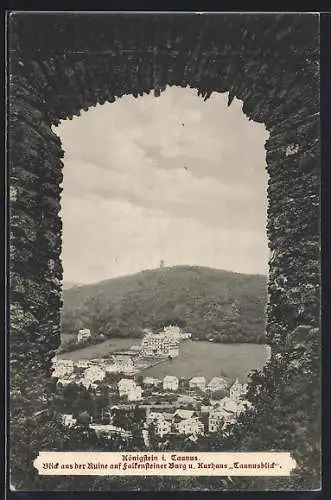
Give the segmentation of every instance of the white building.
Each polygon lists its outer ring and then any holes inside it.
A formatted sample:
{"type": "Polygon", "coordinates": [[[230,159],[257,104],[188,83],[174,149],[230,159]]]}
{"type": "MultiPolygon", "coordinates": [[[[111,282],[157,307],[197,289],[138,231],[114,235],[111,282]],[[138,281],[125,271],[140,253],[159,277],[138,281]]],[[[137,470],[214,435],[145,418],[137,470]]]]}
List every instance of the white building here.
{"type": "Polygon", "coordinates": [[[62,378],[59,378],[57,382],[57,384],[61,384],[64,387],[70,385],[72,382],[70,380],[62,378]]]}
{"type": "Polygon", "coordinates": [[[212,410],[209,414],[208,421],[208,429],[210,433],[216,432],[222,424],[226,417],[226,416],[223,411],[216,410],[212,410]]]}
{"type": "Polygon", "coordinates": [[[159,379],[151,377],[146,376],[143,380],[143,385],[147,386],[151,386],[156,387],[161,383],[159,379]]]}
{"type": "Polygon", "coordinates": [[[165,435],[170,434],[171,430],[171,422],[163,418],[161,419],[159,419],[156,423],[156,433],[161,437],[163,437],[165,435]]]}
{"type": "Polygon", "coordinates": [[[77,341],[79,342],[84,341],[90,338],[91,336],[91,331],[88,329],[80,329],[77,335],[77,341]]]}
{"type": "Polygon", "coordinates": [[[83,377],[79,379],[77,379],[77,384],[82,385],[85,389],[89,389],[91,387],[92,389],[92,382],[91,382],[87,379],[86,379],[83,377]]]}
{"type": "Polygon", "coordinates": [[[175,429],[180,433],[179,429],[181,428],[181,422],[191,420],[195,418],[196,417],[196,413],[192,410],[182,409],[177,409],[173,415],[173,422],[175,429]]]}
{"type": "Polygon", "coordinates": [[[228,397],[224,397],[219,403],[218,405],[218,409],[222,410],[223,409],[226,411],[230,413],[236,414],[238,411],[241,405],[236,401],[228,397]]]}
{"type": "Polygon", "coordinates": [[[169,337],[174,339],[175,340],[184,340],[190,338],[191,338],[191,333],[185,332],[182,331],[180,327],[174,325],[171,325],[164,327],[163,332],[169,337]]]}
{"type": "Polygon", "coordinates": [[[246,410],[245,404],[241,401],[237,402],[228,397],[224,397],[219,403],[218,406],[211,411],[209,415],[209,432],[215,432],[222,422],[222,428],[227,425],[235,422],[237,418],[240,413],[246,410]]]}
{"type": "Polygon", "coordinates": [[[148,421],[147,422],[149,426],[152,422],[155,427],[155,433],[161,437],[170,433],[172,424],[171,423],[171,416],[168,419],[169,415],[166,416],[164,413],[156,412],[150,412],[146,421],[148,421]]]}
{"type": "Polygon", "coordinates": [[[54,360],[53,358],[53,366],[54,370],[53,371],[52,376],[56,378],[61,378],[69,376],[73,373],[74,369],[74,363],[72,360],[68,359],[62,359],[57,358],[54,360]]]}
{"type": "Polygon", "coordinates": [[[64,425],[70,427],[74,425],[76,423],[77,419],[72,417],[74,416],[71,414],[63,414],[62,417],[62,421],[64,425]]]}
{"type": "Polygon", "coordinates": [[[237,378],[230,389],[230,398],[234,400],[238,400],[239,399],[247,392],[247,388],[248,384],[240,384],[237,378]]]}
{"type": "Polygon", "coordinates": [[[104,370],[98,366],[94,365],[91,366],[85,370],[84,375],[85,380],[86,380],[92,383],[96,381],[102,381],[105,377],[106,374],[104,370]]]}
{"type": "Polygon", "coordinates": [[[158,333],[147,332],[142,340],[141,345],[141,355],[150,357],[154,356],[165,357],[170,356],[174,357],[178,356],[179,352],[179,338],[176,333],[165,331],[158,333]]]}
{"type": "Polygon", "coordinates": [[[206,381],[205,377],[201,376],[195,376],[197,377],[193,377],[189,382],[189,386],[191,390],[192,389],[198,388],[205,391],[206,381]]]}
{"type": "Polygon", "coordinates": [[[142,387],[140,386],[136,386],[127,394],[128,400],[129,401],[140,401],[142,398],[142,387]]]}
{"type": "Polygon", "coordinates": [[[119,373],[123,372],[124,373],[133,373],[135,368],[134,363],[131,357],[129,356],[120,355],[116,355],[112,357],[113,366],[115,367],[115,371],[119,373]]]}
{"type": "Polygon", "coordinates": [[[175,339],[179,339],[181,335],[181,331],[180,327],[172,325],[167,325],[169,326],[164,327],[163,332],[170,337],[174,338],[175,339]]]}
{"type": "Polygon", "coordinates": [[[197,416],[180,421],[177,425],[177,429],[180,434],[189,435],[203,435],[204,433],[204,426],[197,416]]]}
{"type": "Polygon", "coordinates": [[[99,436],[103,434],[113,435],[115,434],[120,435],[124,437],[130,437],[131,433],[119,427],[109,424],[90,424],[90,428],[94,430],[96,432],[97,436],[99,436]]]}
{"type": "Polygon", "coordinates": [[[217,407],[213,408],[209,415],[209,428],[210,432],[215,432],[215,426],[222,420],[225,426],[236,421],[237,417],[243,412],[246,411],[249,406],[246,402],[239,400],[234,400],[228,397],[224,397],[221,401],[218,402],[217,407]]]}
{"type": "Polygon", "coordinates": [[[136,384],[134,380],[132,379],[128,379],[124,378],[120,380],[117,385],[120,397],[125,396],[134,391],[136,387],[136,384]]]}
{"type": "Polygon", "coordinates": [[[224,390],[227,388],[228,384],[226,380],[224,378],[220,377],[215,377],[211,379],[206,388],[210,391],[213,392],[217,391],[224,390]]]}
{"type": "Polygon", "coordinates": [[[149,426],[150,423],[155,421],[161,418],[163,418],[163,414],[161,412],[149,411],[146,416],[146,422],[149,426]]]}
{"type": "Polygon", "coordinates": [[[168,390],[177,391],[179,386],[179,382],[178,378],[174,376],[168,375],[169,376],[165,376],[163,380],[163,388],[164,390],[168,390]]]}
{"type": "Polygon", "coordinates": [[[80,359],[82,360],[78,360],[75,364],[76,367],[79,368],[85,369],[89,367],[90,363],[91,362],[87,359],[80,359]]]}

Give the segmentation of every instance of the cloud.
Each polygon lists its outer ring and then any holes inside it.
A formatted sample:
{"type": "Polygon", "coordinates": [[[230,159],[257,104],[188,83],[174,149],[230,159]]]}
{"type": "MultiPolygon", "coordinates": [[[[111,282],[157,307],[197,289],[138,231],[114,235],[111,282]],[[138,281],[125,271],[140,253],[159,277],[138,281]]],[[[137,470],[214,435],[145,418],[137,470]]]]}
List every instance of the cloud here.
{"type": "MultiPolygon", "coordinates": [[[[229,108],[225,94],[214,94],[206,103],[190,89],[170,87],[158,99],[150,95],[135,99],[127,95],[114,103],[93,108],[78,118],[61,123],[57,131],[61,136],[65,152],[64,187],[62,205],[64,224],[64,255],[65,269],[84,265],[73,261],[75,242],[71,235],[76,234],[77,243],[83,239],[80,227],[84,229],[87,241],[103,241],[90,253],[99,255],[102,247],[113,250],[114,241],[103,239],[109,231],[121,244],[116,253],[121,255],[122,268],[118,264],[107,272],[123,273],[145,267],[168,254],[168,260],[193,260],[193,251],[181,246],[182,254],[177,251],[180,235],[187,233],[188,244],[195,247],[195,263],[214,262],[215,267],[229,268],[231,260],[237,268],[264,272],[266,265],[266,239],[265,235],[267,175],[265,169],[264,143],[268,135],[263,125],[248,121],[241,109],[241,103],[235,100],[229,108]],[[213,260],[210,249],[226,241],[229,248],[227,258],[224,250],[213,260]],[[157,252],[151,235],[161,239],[165,237],[164,228],[168,226],[167,245],[163,242],[163,250],[157,252]],[[140,236],[135,239],[141,243],[132,254],[132,237],[138,227],[140,236]]],[[[101,274],[106,261],[98,259],[101,274]]]]}
{"type": "Polygon", "coordinates": [[[267,251],[265,234],[250,230],[222,229],[216,230],[196,221],[178,217],[170,218],[147,208],[138,208],[128,202],[91,197],[85,200],[81,198],[69,198],[64,204],[66,216],[63,258],[66,279],[81,282],[92,282],[115,276],[137,272],[142,269],[157,268],[161,259],[165,260],[166,265],[197,264],[243,272],[260,273],[265,271],[263,264],[267,258],[267,251]]]}

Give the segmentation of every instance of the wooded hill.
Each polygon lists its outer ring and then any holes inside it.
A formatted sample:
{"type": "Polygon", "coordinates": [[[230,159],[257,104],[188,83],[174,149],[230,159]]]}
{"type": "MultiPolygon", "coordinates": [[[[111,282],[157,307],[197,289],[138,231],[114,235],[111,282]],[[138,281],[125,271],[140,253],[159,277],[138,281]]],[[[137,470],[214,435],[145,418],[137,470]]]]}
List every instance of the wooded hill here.
{"type": "Polygon", "coordinates": [[[142,337],[144,328],[158,329],[168,324],[177,324],[192,334],[192,338],[203,340],[212,339],[219,342],[246,342],[263,343],[265,339],[265,309],[267,297],[267,278],[261,275],[249,275],[196,266],[175,266],[143,271],[133,275],[111,279],[94,284],[75,287],[63,291],[62,329],[63,333],[74,333],[80,328],[90,328],[93,335],[103,334],[107,337],[142,337]]]}

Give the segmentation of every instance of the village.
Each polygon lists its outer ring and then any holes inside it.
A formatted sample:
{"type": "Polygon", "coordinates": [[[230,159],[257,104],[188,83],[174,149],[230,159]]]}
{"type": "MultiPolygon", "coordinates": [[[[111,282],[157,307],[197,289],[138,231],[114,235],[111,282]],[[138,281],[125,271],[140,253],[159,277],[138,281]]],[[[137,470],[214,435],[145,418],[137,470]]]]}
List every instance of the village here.
{"type": "MultiPolygon", "coordinates": [[[[142,411],[139,423],[145,444],[148,447],[151,433],[161,440],[170,435],[189,437],[193,441],[202,436],[225,430],[227,426],[235,421],[237,417],[249,407],[249,402],[243,399],[247,389],[247,383],[240,383],[238,379],[230,381],[222,377],[213,377],[209,380],[199,374],[190,378],[178,377],[170,373],[161,379],[144,375],[144,369],[154,364],[179,355],[180,343],[189,340],[192,335],[181,331],[177,326],[170,326],[157,333],[146,330],[140,345],[132,346],[128,351],[117,353],[113,352],[103,358],[74,360],[55,357],[53,361],[53,377],[60,392],[67,387],[76,388],[82,387],[97,397],[102,393],[105,397],[101,414],[93,416],[85,408],[78,416],[71,413],[63,413],[63,422],[69,426],[75,425],[78,420],[83,418],[96,433],[103,436],[119,435],[130,438],[130,426],[121,426],[115,417],[119,411],[129,412],[138,406],[142,411]]],[[[80,341],[91,334],[86,328],[78,333],[80,341]]]]}

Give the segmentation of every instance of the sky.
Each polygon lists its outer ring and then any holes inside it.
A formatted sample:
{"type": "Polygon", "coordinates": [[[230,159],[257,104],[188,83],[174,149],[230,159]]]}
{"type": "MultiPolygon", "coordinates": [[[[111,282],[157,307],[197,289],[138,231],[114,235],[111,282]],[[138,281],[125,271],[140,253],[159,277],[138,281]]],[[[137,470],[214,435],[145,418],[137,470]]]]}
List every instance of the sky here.
{"type": "Polygon", "coordinates": [[[198,265],[251,274],[267,274],[268,251],[266,234],[267,182],[265,144],[268,134],[264,125],[249,121],[242,111],[242,102],[235,99],[228,108],[226,94],[213,93],[205,103],[193,88],[168,87],[158,98],[151,94],[137,98],[125,96],[115,102],[93,107],[79,117],[63,121],[54,130],[60,136],[65,153],[61,216],[63,220],[63,240],[62,259],[65,282],[90,283],[158,267],[162,259],[167,266],[180,265],[198,265]]]}

